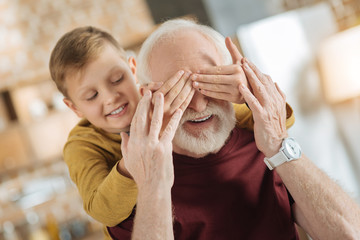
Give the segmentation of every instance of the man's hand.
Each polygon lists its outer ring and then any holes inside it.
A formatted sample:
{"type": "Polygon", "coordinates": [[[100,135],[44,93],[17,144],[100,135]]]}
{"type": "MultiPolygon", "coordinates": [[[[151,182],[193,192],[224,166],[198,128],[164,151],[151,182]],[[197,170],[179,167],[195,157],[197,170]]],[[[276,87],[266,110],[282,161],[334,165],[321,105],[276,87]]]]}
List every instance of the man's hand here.
{"type": "Polygon", "coordinates": [[[245,58],[242,62],[244,71],[251,87],[253,91],[253,93],[244,85],[240,83],[239,90],[242,95],[243,95],[246,102],[249,106],[252,112],[254,120],[254,131],[255,139],[258,149],[265,154],[266,157],[271,157],[276,154],[279,150],[283,139],[287,137],[286,124],[286,96],[280,89],[277,84],[273,82],[270,76],[264,74],[257,69],[255,65],[251,63],[245,58]]]}
{"type": "Polygon", "coordinates": [[[162,93],[158,93],[154,94],[155,104],[151,123],[149,115],[151,107],[151,92],[147,90],[144,96],[140,101],[135,114],[133,118],[130,130],[130,137],[125,133],[121,133],[123,141],[121,146],[124,157],[125,165],[137,184],[140,192],[144,187],[151,191],[151,189],[156,189],[163,186],[166,189],[171,189],[174,178],[172,158],[172,141],[182,114],[182,110],[176,110],[169,122],[161,134],[163,116],[164,102],[164,97],[162,93]]]}
{"type": "Polygon", "coordinates": [[[245,102],[242,95],[238,90],[240,83],[242,83],[246,86],[248,85],[247,82],[246,77],[241,65],[241,61],[243,57],[235,45],[228,36],[225,41],[227,47],[232,57],[233,63],[232,65],[222,66],[213,66],[205,68],[199,70],[198,74],[193,74],[191,78],[193,82],[193,87],[199,90],[203,94],[210,97],[214,98],[228,101],[241,104],[245,102]]]}

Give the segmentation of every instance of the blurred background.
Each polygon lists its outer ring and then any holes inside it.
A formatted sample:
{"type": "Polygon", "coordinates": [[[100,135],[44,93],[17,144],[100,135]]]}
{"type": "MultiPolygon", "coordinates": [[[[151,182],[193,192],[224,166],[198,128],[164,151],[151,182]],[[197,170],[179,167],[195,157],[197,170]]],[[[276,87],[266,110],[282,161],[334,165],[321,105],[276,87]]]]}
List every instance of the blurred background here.
{"type": "Polygon", "coordinates": [[[76,189],[68,175],[67,168],[62,159],[62,148],[69,132],[79,119],[64,106],[61,95],[50,79],[48,68],[49,55],[57,40],[66,32],[78,26],[93,25],[108,30],[128,50],[135,54],[144,40],[158,24],[165,20],[177,17],[192,16],[202,23],[212,26],[226,36],[231,36],[237,43],[242,53],[273,78],[286,93],[288,102],[294,108],[296,122],[289,133],[300,142],[305,153],[360,203],[360,97],[360,0],[166,0],[63,0],[59,1],[45,0],[0,0],[0,240],[31,239],[102,239],[101,225],[86,215],[76,189]]]}

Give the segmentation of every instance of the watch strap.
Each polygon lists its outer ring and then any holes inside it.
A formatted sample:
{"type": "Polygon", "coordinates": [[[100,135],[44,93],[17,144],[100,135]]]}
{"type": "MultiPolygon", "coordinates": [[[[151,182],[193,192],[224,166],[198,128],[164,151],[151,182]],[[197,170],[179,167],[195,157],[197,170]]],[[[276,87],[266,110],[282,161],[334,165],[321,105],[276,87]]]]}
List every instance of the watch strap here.
{"type": "Polygon", "coordinates": [[[265,163],[270,170],[272,170],[276,167],[290,160],[288,158],[282,150],[280,151],[272,157],[270,158],[266,158],[265,156],[264,161],[265,163]]]}

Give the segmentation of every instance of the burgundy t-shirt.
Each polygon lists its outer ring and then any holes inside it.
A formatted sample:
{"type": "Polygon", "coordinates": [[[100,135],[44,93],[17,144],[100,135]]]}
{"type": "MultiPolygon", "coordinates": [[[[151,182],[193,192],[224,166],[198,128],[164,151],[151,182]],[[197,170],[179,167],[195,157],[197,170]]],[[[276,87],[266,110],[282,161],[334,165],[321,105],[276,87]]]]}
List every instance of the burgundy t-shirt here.
{"type": "MultiPolygon", "coordinates": [[[[221,239],[282,240],[299,239],[292,218],[290,202],[287,191],[279,176],[273,171],[268,170],[263,160],[264,156],[256,147],[253,133],[246,130],[235,128],[229,140],[217,154],[211,154],[203,158],[197,159],[173,153],[175,178],[172,190],[172,201],[174,209],[174,233],[175,239],[199,239],[203,240],[216,239],[221,239]]],[[[130,217],[115,227],[108,227],[110,235],[115,239],[130,239],[134,213],[130,217]]]]}

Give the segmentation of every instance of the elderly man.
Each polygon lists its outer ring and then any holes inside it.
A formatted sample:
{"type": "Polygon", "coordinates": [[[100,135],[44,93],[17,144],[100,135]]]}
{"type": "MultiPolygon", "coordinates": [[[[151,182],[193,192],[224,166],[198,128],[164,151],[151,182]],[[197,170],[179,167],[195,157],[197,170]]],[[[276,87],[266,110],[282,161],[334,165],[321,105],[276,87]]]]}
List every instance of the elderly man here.
{"type": "MultiPolygon", "coordinates": [[[[302,154],[299,145],[292,139],[287,137],[285,122],[285,96],[269,77],[261,73],[254,65],[243,59],[228,38],[226,43],[234,63],[229,65],[229,55],[223,45],[224,40],[212,29],[184,20],[172,20],[165,23],[150,36],[144,44],[139,55],[140,64],[138,70],[144,82],[155,81],[165,81],[177,71],[183,69],[193,72],[194,87],[198,89],[180,122],[173,141],[173,168],[171,153],[171,129],[177,125],[178,113],[170,120],[159,115],[163,102],[163,94],[153,94],[157,97],[153,118],[150,125],[147,115],[150,110],[151,93],[147,93],[140,103],[133,121],[130,138],[124,135],[123,149],[126,166],[133,176],[139,187],[138,205],[133,237],[140,239],[170,239],[174,236],[178,239],[299,239],[294,222],[301,226],[315,239],[359,239],[360,219],[359,208],[354,201],[343,192],[341,188],[332,181],[302,154]],[[234,114],[230,101],[240,102],[243,97],[254,114],[254,132],[235,127],[234,114]],[[233,81],[234,69],[241,70],[237,82],[233,81]],[[169,126],[162,134],[159,126],[163,123],[169,126]],[[244,83],[245,74],[249,84],[248,88],[244,83]],[[171,208],[173,208],[173,229],[171,218],[171,208]],[[139,146],[145,146],[142,150],[134,151],[139,146]]],[[[122,239],[122,232],[132,224],[133,220],[132,217],[109,230],[115,239],[122,239]]]]}

